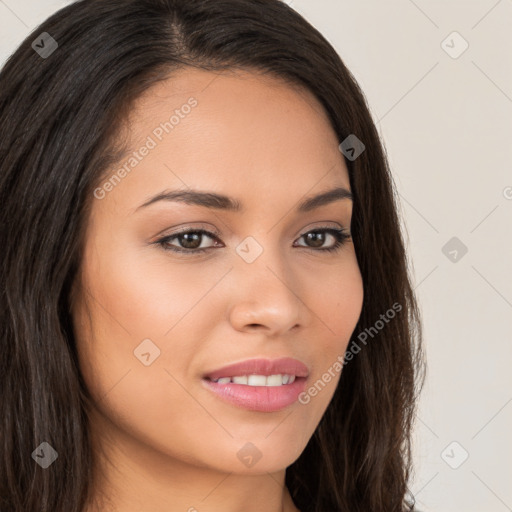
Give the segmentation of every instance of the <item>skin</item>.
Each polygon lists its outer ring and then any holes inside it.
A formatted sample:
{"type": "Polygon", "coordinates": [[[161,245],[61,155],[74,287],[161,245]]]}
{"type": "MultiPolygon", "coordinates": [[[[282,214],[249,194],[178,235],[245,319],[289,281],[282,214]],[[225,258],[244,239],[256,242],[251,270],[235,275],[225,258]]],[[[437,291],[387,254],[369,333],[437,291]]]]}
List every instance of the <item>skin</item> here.
{"type": "Polygon", "coordinates": [[[126,134],[130,151],[138,150],[155,128],[192,96],[199,102],[103,199],[94,198],[88,221],[77,296],[72,308],[81,370],[96,405],[90,413],[91,431],[98,460],[94,496],[88,511],[215,512],[297,511],[284,482],[286,468],[300,456],[328,406],[339,380],[339,372],[308,404],[295,403],[277,412],[253,412],[224,402],[202,386],[201,377],[207,372],[245,359],[293,357],[305,363],[310,371],[307,388],[317,381],[346,349],[362,309],[363,286],[352,239],[346,240],[338,252],[324,252],[320,249],[335,245],[335,237],[327,233],[323,242],[311,243],[303,234],[325,226],[350,231],[352,200],[342,199],[300,215],[295,210],[299,201],[340,185],[350,190],[349,178],[336,136],[320,103],[307,91],[249,71],[214,73],[188,68],[149,89],[131,108],[126,134]],[[247,210],[244,214],[161,200],[141,209],[136,208],[162,191],[188,188],[212,191],[238,199],[247,210]],[[185,227],[220,231],[218,239],[202,235],[195,246],[180,236],[167,243],[175,247],[212,247],[200,255],[175,254],[152,242],[185,227]],[[250,265],[236,252],[236,247],[249,235],[264,249],[250,265]],[[133,353],[145,338],[159,347],[160,355],[147,367],[133,353]],[[262,457],[253,467],[245,467],[236,454],[248,441],[257,447],[262,457]]]}

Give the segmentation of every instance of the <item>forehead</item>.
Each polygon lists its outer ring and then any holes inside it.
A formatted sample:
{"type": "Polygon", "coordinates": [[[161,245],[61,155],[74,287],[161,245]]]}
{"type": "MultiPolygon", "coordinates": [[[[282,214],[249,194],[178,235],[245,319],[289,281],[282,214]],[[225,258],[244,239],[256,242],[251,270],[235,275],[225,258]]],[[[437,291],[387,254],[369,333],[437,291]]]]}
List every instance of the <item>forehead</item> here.
{"type": "Polygon", "coordinates": [[[173,72],[166,79],[158,81],[143,93],[133,104],[133,110],[137,119],[141,121],[141,114],[148,109],[157,109],[165,103],[171,106],[192,95],[200,101],[205,109],[217,107],[227,108],[231,105],[248,110],[268,104],[274,107],[278,104],[294,105],[295,107],[308,105],[322,114],[320,105],[315,97],[306,87],[270,73],[257,70],[237,69],[231,69],[220,71],[211,71],[190,67],[185,67],[173,72]]]}
{"type": "Polygon", "coordinates": [[[125,140],[129,151],[118,167],[122,166],[132,152],[136,152],[150,141],[151,148],[136,164],[115,192],[123,189],[128,201],[142,203],[142,199],[161,190],[187,187],[214,190],[237,197],[252,196],[264,196],[280,201],[284,195],[299,198],[318,189],[325,189],[331,186],[349,187],[348,173],[338,147],[339,143],[325,111],[313,94],[303,87],[292,85],[278,78],[248,71],[209,72],[192,68],[185,68],[153,86],[134,102],[125,126],[128,134],[125,140]]]}
{"type": "Polygon", "coordinates": [[[269,153],[279,145],[299,149],[308,141],[305,148],[310,155],[313,147],[318,148],[318,152],[324,151],[333,143],[337,146],[336,138],[324,108],[311,92],[303,86],[289,83],[280,78],[254,71],[240,70],[229,70],[221,72],[211,72],[193,68],[185,68],[175,73],[166,80],[158,82],[134,102],[128,120],[129,131],[132,139],[142,139],[162,122],[169,121],[175,113],[172,129],[164,134],[163,144],[181,141],[183,148],[188,141],[206,146],[209,140],[218,142],[222,138],[238,144],[262,141],[275,143],[263,149],[253,144],[253,152],[269,153]],[[198,104],[190,109],[187,105],[192,101],[198,104]]]}

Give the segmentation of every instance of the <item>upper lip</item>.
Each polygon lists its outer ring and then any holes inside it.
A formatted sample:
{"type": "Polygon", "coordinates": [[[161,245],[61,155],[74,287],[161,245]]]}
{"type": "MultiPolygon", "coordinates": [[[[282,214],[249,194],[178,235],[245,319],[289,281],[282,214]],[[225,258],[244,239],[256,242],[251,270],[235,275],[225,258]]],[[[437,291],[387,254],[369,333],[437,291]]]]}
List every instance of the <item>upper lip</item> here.
{"type": "Polygon", "coordinates": [[[237,363],[231,364],[215,370],[204,375],[204,378],[208,378],[212,380],[224,377],[229,377],[249,375],[262,375],[267,376],[281,374],[295,375],[297,377],[306,377],[310,374],[306,365],[297,359],[287,357],[276,359],[250,359],[237,363]]]}

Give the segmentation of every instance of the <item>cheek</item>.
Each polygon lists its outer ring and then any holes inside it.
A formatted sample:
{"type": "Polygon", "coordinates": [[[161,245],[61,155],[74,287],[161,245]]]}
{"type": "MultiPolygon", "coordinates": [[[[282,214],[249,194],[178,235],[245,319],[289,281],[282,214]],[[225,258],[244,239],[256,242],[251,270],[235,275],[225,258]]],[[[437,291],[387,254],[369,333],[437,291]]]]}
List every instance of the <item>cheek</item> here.
{"type": "Polygon", "coordinates": [[[189,333],[186,344],[181,342],[171,332],[166,338],[151,334],[165,332],[180,319],[172,320],[175,312],[149,300],[153,295],[144,289],[153,285],[152,280],[126,279],[131,274],[121,272],[119,267],[110,267],[109,279],[98,279],[98,274],[88,281],[96,296],[93,300],[89,295],[88,312],[81,303],[74,312],[80,367],[86,384],[100,413],[98,426],[105,425],[104,420],[108,417],[108,429],[112,423],[117,430],[130,434],[133,438],[155,447],[184,461],[197,462],[200,458],[189,451],[191,440],[201,438],[207,418],[204,410],[189,392],[186,372],[197,350],[192,341],[199,337],[189,333]],[[147,298],[134,308],[133,303],[138,293],[147,298]],[[158,312],[160,306],[162,313],[160,317],[158,312]]]}
{"type": "Polygon", "coordinates": [[[311,352],[311,358],[315,363],[308,386],[299,401],[319,421],[333,396],[340,378],[343,367],[343,358],[361,313],[364,295],[362,278],[354,252],[347,256],[343,265],[333,268],[325,269],[326,275],[316,273],[316,279],[318,283],[323,283],[322,293],[310,293],[309,298],[316,297],[310,307],[318,318],[315,344],[311,352]]]}
{"type": "Polygon", "coordinates": [[[331,301],[330,306],[332,313],[333,323],[332,330],[339,335],[344,342],[342,347],[344,351],[355,328],[360,316],[362,310],[364,295],[362,278],[358,267],[354,266],[350,272],[344,273],[338,281],[334,281],[330,293],[333,298],[331,301]]]}
{"type": "Polygon", "coordinates": [[[340,258],[340,263],[332,266],[317,267],[303,288],[305,297],[312,301],[308,306],[312,309],[318,321],[318,329],[323,332],[323,348],[331,359],[334,354],[343,353],[355,328],[362,310],[364,294],[363,283],[355,253],[353,249],[343,254],[340,258]]]}
{"type": "MultiPolygon", "coordinates": [[[[185,286],[184,280],[177,271],[173,273],[149,266],[135,251],[115,252],[115,243],[102,245],[99,241],[95,246],[95,252],[88,253],[84,259],[82,281],[85,285],[83,292],[86,305],[82,300],[74,312],[75,328],[81,369],[89,389],[101,407],[113,408],[116,414],[125,414],[128,410],[141,418],[148,417],[140,408],[142,404],[153,404],[155,411],[170,400],[162,383],[173,380],[164,369],[187,368],[196,348],[191,344],[180,343],[178,351],[169,350],[173,337],[172,327],[185,315],[188,304],[192,302],[194,292],[185,286]],[[98,247],[104,248],[100,255],[98,247]]],[[[175,375],[177,380],[182,381],[183,375],[175,375]]]]}
{"type": "Polygon", "coordinates": [[[171,255],[167,258],[163,250],[155,246],[136,248],[125,243],[126,251],[116,251],[115,246],[107,245],[101,255],[101,264],[98,256],[90,259],[90,263],[85,265],[91,292],[104,311],[99,316],[105,330],[111,329],[121,337],[129,338],[132,343],[140,342],[145,338],[169,339],[175,326],[181,329],[182,321],[189,322],[194,315],[194,310],[223,273],[223,269],[213,272],[208,264],[194,265],[188,262],[173,260],[171,255]]]}

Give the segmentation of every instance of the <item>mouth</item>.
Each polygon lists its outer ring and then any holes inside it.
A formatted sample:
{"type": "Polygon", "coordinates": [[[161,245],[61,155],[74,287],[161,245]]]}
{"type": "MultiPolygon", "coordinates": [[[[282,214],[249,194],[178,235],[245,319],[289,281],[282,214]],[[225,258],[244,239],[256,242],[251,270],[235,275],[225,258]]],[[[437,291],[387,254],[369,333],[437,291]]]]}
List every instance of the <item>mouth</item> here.
{"type": "Polygon", "coordinates": [[[253,359],[229,365],[204,375],[201,380],[204,387],[210,391],[223,402],[245,409],[256,412],[276,412],[293,405],[304,390],[309,373],[307,366],[298,360],[290,358],[284,358],[276,360],[260,359],[253,359]]]}
{"type": "Polygon", "coordinates": [[[206,378],[206,380],[220,384],[235,384],[256,387],[274,387],[292,384],[297,379],[305,379],[305,377],[297,377],[296,375],[284,374],[276,374],[267,376],[263,375],[251,374],[249,375],[244,375],[229,377],[222,377],[215,379],[206,378]]]}
{"type": "Polygon", "coordinates": [[[309,374],[309,369],[304,363],[296,359],[288,357],[272,360],[263,358],[246,360],[241,362],[231,364],[204,374],[202,378],[207,378],[213,381],[229,378],[236,383],[257,386],[272,386],[286,384],[298,377],[307,377],[309,374]]]}

